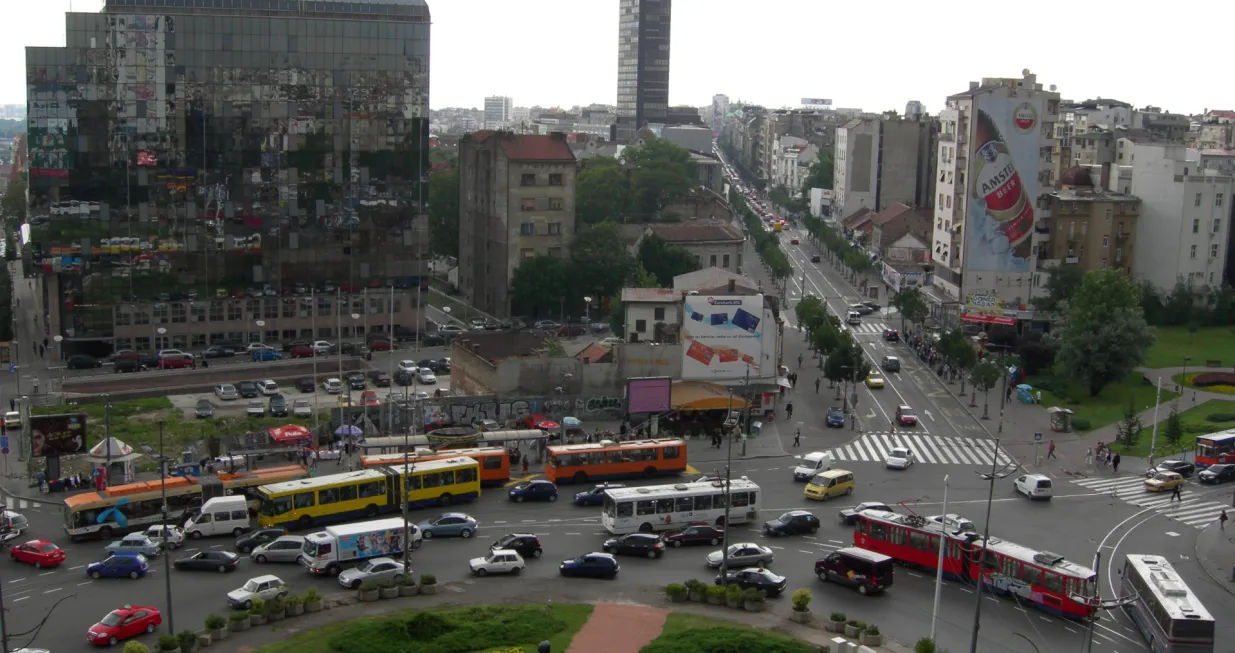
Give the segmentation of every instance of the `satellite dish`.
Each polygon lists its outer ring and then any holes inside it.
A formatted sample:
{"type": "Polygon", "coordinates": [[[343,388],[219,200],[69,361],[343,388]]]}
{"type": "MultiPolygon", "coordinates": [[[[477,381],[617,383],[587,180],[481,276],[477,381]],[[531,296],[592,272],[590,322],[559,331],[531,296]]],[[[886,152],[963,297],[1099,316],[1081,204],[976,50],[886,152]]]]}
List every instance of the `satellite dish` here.
{"type": "Polygon", "coordinates": [[[1026,68],[1022,70],[1022,76],[1027,78],[1030,74],[1030,69],[1026,68]]]}
{"type": "Polygon", "coordinates": [[[1051,86],[1050,84],[1049,90],[1053,92],[1057,90],[1057,86],[1053,84],[1051,86]]]}

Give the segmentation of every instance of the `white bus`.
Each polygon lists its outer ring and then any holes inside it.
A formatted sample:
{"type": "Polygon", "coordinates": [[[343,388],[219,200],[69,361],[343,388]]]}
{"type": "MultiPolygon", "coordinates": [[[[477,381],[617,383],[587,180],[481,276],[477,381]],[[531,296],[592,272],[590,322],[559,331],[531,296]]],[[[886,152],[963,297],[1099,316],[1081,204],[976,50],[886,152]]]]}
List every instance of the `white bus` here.
{"type": "MultiPolygon", "coordinates": [[[[606,492],[602,515],[602,524],[612,534],[661,531],[677,529],[693,522],[705,522],[723,527],[725,523],[726,490],[725,480],[612,489],[606,492]]],[[[730,504],[729,521],[736,525],[756,520],[762,494],[758,485],[743,477],[732,480],[728,492],[730,504]]]]}
{"type": "Polygon", "coordinates": [[[1214,649],[1215,623],[1213,619],[1166,559],[1155,555],[1127,554],[1124,568],[1121,595],[1136,594],[1136,600],[1126,606],[1125,611],[1137,625],[1154,653],[1212,653],[1214,649]]]}

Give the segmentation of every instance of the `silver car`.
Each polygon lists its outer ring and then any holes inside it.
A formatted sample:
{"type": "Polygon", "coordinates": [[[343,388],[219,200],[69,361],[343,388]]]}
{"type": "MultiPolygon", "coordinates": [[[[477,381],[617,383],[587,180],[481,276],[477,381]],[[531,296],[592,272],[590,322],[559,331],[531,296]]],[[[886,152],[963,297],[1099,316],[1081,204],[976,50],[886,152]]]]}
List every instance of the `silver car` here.
{"type": "Polygon", "coordinates": [[[757,566],[763,564],[771,564],[774,560],[774,553],[770,548],[754,543],[738,543],[728,546],[727,555],[722,557],[722,551],[718,550],[708,554],[706,558],[707,565],[712,568],[717,568],[721,566],[723,557],[727,558],[728,565],[732,567],[744,567],[757,566]]]}
{"type": "Polygon", "coordinates": [[[234,400],[239,398],[238,392],[235,386],[229,383],[224,383],[218,384],[214,387],[214,393],[220,400],[234,400]]]}
{"type": "Polygon", "coordinates": [[[339,584],[347,588],[355,589],[367,582],[384,582],[388,581],[396,584],[402,581],[405,575],[403,564],[388,557],[381,557],[371,559],[354,568],[349,569],[341,573],[338,577],[339,584]]]}
{"type": "Polygon", "coordinates": [[[304,540],[303,536],[285,535],[257,547],[250,553],[250,557],[257,563],[262,564],[269,562],[282,563],[296,563],[302,551],[304,540]]]}

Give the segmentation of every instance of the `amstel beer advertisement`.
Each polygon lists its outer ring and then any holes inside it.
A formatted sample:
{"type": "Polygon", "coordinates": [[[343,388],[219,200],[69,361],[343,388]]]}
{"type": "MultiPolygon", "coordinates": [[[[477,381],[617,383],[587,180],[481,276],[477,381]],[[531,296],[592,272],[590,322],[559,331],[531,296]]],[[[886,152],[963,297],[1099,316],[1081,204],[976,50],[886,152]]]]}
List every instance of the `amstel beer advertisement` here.
{"type": "Polygon", "coordinates": [[[996,272],[1024,272],[1029,270],[1036,198],[1039,192],[1037,180],[1042,108],[1039,100],[1019,98],[998,98],[986,96],[977,99],[974,121],[975,128],[970,168],[970,206],[966,244],[966,269],[996,272]]]}

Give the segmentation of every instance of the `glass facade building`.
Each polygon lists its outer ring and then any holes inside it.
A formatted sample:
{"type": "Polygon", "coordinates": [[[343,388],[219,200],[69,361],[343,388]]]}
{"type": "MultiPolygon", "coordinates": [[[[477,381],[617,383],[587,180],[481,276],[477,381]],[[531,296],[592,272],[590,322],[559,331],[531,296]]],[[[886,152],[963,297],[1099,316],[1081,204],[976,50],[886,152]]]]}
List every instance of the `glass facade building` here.
{"type": "Polygon", "coordinates": [[[410,310],[427,264],[427,217],[430,14],[424,0],[107,0],[100,14],[68,13],[66,48],[27,47],[30,265],[42,272],[51,328],[66,337],[66,350],[98,354],[100,348],[192,346],[240,332],[239,324],[260,318],[271,324],[258,338],[304,336],[307,317],[361,312],[378,321],[408,322],[388,312],[410,310]],[[167,328],[167,338],[150,334],[154,324],[167,328]],[[317,289],[315,301],[293,298],[317,289]]]}
{"type": "Polygon", "coordinates": [[[616,136],[619,143],[632,143],[638,129],[649,123],[664,123],[667,119],[670,59],[671,0],[619,0],[619,45],[616,136]]]}

